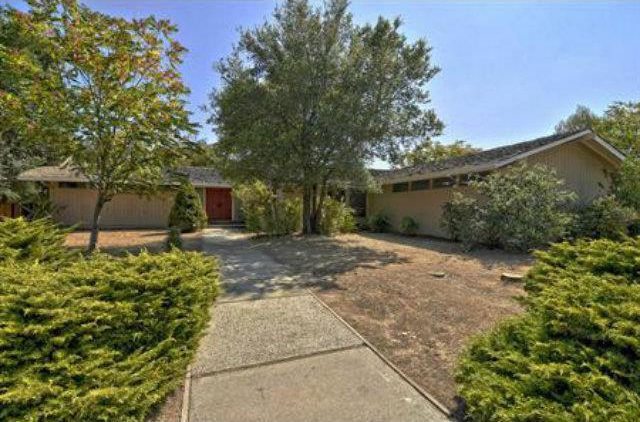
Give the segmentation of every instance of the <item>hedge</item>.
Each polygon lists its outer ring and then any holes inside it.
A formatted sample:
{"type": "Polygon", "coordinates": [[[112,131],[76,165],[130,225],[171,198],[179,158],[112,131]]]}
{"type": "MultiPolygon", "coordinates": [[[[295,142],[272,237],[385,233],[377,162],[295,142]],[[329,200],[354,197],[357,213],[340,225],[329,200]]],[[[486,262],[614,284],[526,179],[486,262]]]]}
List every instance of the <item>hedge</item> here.
{"type": "Polygon", "coordinates": [[[181,382],[208,319],[208,308],[218,293],[218,267],[214,260],[193,252],[182,252],[176,249],[169,253],[152,255],[145,252],[139,255],[116,258],[98,254],[87,260],[78,258],[54,271],[51,266],[35,262],[7,259],[0,265],[0,421],[143,421],[153,407],[159,404],[181,382]]]}
{"type": "Polygon", "coordinates": [[[53,264],[63,264],[78,254],[63,247],[67,234],[73,229],[65,229],[61,228],[48,219],[42,219],[29,222],[23,218],[14,219],[0,219],[0,264],[9,259],[20,261],[29,261],[53,264]]]}
{"type": "Polygon", "coordinates": [[[602,240],[555,244],[547,252],[536,252],[538,262],[528,274],[525,287],[529,294],[524,301],[528,311],[523,315],[504,322],[491,332],[476,339],[462,357],[456,378],[460,385],[460,393],[466,402],[468,415],[477,422],[490,421],[636,421],[640,412],[640,239],[627,239],[622,242],[602,240]]]}

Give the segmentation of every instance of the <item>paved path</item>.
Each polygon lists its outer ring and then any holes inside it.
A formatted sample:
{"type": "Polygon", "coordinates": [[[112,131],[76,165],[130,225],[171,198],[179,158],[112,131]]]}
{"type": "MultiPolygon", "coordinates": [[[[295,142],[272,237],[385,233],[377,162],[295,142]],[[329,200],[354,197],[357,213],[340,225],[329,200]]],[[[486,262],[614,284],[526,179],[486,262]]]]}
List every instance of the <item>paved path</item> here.
{"type": "Polygon", "coordinates": [[[304,282],[264,254],[254,249],[241,233],[211,229],[204,236],[204,251],[221,257],[225,293],[211,309],[212,322],[201,342],[195,361],[192,365],[187,398],[185,419],[191,422],[218,421],[325,421],[329,422],[352,421],[447,421],[442,412],[408,383],[365,344],[361,338],[304,288],[304,282]]]}

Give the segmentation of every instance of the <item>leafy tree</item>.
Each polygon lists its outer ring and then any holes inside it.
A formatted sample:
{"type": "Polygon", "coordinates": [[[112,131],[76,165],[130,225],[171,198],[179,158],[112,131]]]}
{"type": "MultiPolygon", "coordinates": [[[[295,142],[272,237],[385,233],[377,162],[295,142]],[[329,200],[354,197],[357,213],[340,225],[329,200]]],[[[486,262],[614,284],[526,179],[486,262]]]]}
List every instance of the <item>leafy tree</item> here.
{"type": "Polygon", "coordinates": [[[640,102],[616,102],[609,106],[604,115],[600,124],[597,129],[598,133],[610,142],[621,151],[628,155],[636,157],[640,157],[640,102]]]}
{"type": "Polygon", "coordinates": [[[301,188],[303,199],[303,228],[305,233],[318,232],[328,186],[334,181],[349,181],[364,176],[367,161],[377,157],[394,160],[403,148],[441,132],[442,126],[434,111],[427,108],[429,93],[425,86],[440,71],[430,63],[430,49],[424,39],[411,44],[399,31],[401,23],[380,18],[374,25],[355,25],[345,0],[330,0],[323,7],[314,8],[305,0],[289,0],[276,9],[271,20],[257,28],[243,31],[234,52],[218,65],[223,87],[211,95],[212,115],[210,122],[216,125],[220,141],[215,145],[223,175],[239,183],[261,180],[275,190],[285,185],[301,188]]]}
{"type": "Polygon", "coordinates": [[[409,151],[401,155],[400,160],[396,165],[403,166],[413,166],[437,162],[448,158],[462,156],[474,153],[479,152],[480,148],[475,148],[465,141],[461,140],[456,140],[449,144],[446,144],[428,139],[422,142],[409,151]]]}
{"type": "Polygon", "coordinates": [[[555,127],[555,133],[566,133],[590,129],[595,129],[599,122],[599,117],[587,107],[583,105],[578,105],[573,113],[565,119],[560,121],[555,127]]]}
{"type": "Polygon", "coordinates": [[[628,156],[624,161],[618,172],[614,175],[613,180],[612,189],[615,196],[621,203],[640,212],[640,157],[628,156]]]}
{"type": "Polygon", "coordinates": [[[60,79],[53,64],[56,58],[55,42],[49,37],[45,36],[46,25],[9,6],[0,6],[0,79],[0,158],[0,200],[19,201],[24,195],[15,179],[19,173],[31,167],[52,163],[59,159],[58,140],[65,139],[68,129],[64,124],[66,108],[62,100],[60,79]]]}
{"type": "Polygon", "coordinates": [[[58,89],[68,135],[64,150],[72,159],[72,166],[83,173],[89,180],[89,185],[97,191],[88,251],[92,251],[96,245],[102,209],[118,192],[133,191],[148,195],[155,189],[164,176],[164,169],[174,163],[189,142],[187,135],[194,129],[184,105],[184,97],[188,92],[177,70],[184,48],[171,37],[177,29],[167,21],[153,18],[127,20],[98,13],[73,1],[32,0],[30,13],[23,16],[26,25],[40,31],[49,41],[55,53],[52,65],[57,73],[58,89]]]}
{"type": "Polygon", "coordinates": [[[493,172],[483,180],[472,181],[471,186],[475,192],[472,196],[457,195],[452,202],[445,205],[442,223],[452,237],[460,239],[468,246],[475,244],[485,244],[502,247],[506,249],[526,251],[532,248],[542,246],[559,239],[564,235],[572,220],[572,216],[565,208],[576,199],[576,195],[563,189],[563,182],[557,178],[554,171],[543,165],[538,164],[531,166],[521,164],[502,171],[493,172]]]}

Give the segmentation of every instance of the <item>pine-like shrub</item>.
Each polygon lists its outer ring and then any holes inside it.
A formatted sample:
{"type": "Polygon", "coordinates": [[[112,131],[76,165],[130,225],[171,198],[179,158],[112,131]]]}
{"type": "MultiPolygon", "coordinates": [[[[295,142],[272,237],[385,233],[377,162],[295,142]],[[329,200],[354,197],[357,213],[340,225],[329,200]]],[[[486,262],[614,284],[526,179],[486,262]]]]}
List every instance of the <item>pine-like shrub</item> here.
{"type": "Polygon", "coordinates": [[[629,239],[619,242],[604,239],[552,245],[548,251],[536,253],[538,261],[526,278],[526,313],[501,324],[491,332],[476,339],[461,358],[456,378],[460,385],[460,393],[466,402],[468,415],[475,421],[587,421],[600,422],[637,420],[640,410],[640,285],[640,239],[629,239]]]}
{"type": "Polygon", "coordinates": [[[415,236],[418,232],[419,227],[419,223],[415,221],[412,217],[405,216],[401,221],[401,231],[406,235],[411,236],[415,236]]]}
{"type": "Polygon", "coordinates": [[[174,251],[153,256],[147,253],[119,258],[97,254],[89,260],[78,260],[55,271],[43,265],[25,262],[7,261],[0,267],[0,421],[143,421],[152,407],[156,405],[182,381],[187,365],[192,358],[208,318],[208,308],[217,295],[218,268],[216,262],[197,253],[174,251]]]}
{"type": "Polygon", "coordinates": [[[183,232],[193,232],[201,229],[206,226],[207,221],[201,199],[194,187],[188,180],[183,180],[176,194],[173,206],[170,212],[168,226],[178,228],[183,232]]]}
{"type": "Polygon", "coordinates": [[[322,216],[319,227],[322,234],[327,235],[333,235],[339,233],[353,232],[356,228],[356,223],[352,209],[342,202],[330,197],[326,197],[323,203],[322,212],[322,216]]]}
{"type": "Polygon", "coordinates": [[[21,217],[14,219],[0,219],[0,265],[7,260],[27,261],[44,263],[63,264],[78,254],[70,251],[63,247],[67,234],[73,230],[61,228],[48,219],[35,220],[30,222],[21,217]]]}

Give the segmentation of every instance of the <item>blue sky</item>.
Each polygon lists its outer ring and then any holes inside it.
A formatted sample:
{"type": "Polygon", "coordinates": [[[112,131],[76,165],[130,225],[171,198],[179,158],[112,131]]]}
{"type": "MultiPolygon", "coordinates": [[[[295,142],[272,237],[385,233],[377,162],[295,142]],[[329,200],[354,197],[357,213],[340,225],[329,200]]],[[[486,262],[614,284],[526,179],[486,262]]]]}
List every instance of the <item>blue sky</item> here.
{"type": "MultiPolygon", "coordinates": [[[[555,123],[572,112],[577,104],[584,104],[599,113],[615,100],[640,100],[640,2],[510,1],[393,1],[353,0],[351,10],[357,22],[372,22],[380,15],[392,18],[400,15],[404,22],[403,31],[411,39],[426,38],[433,49],[433,60],[442,70],[431,83],[432,105],[447,126],[441,141],[464,139],[479,147],[485,148],[552,133],[555,123]]],[[[84,2],[96,10],[127,17],[153,15],[171,19],[179,28],[178,38],[189,50],[182,67],[184,78],[191,90],[190,105],[195,120],[203,124],[200,137],[209,140],[215,139],[212,129],[204,123],[206,115],[198,108],[207,102],[208,93],[218,84],[218,78],[212,68],[212,64],[228,54],[238,37],[237,28],[255,26],[270,16],[276,2],[265,0],[224,1],[174,0],[90,0],[84,2]]]]}

